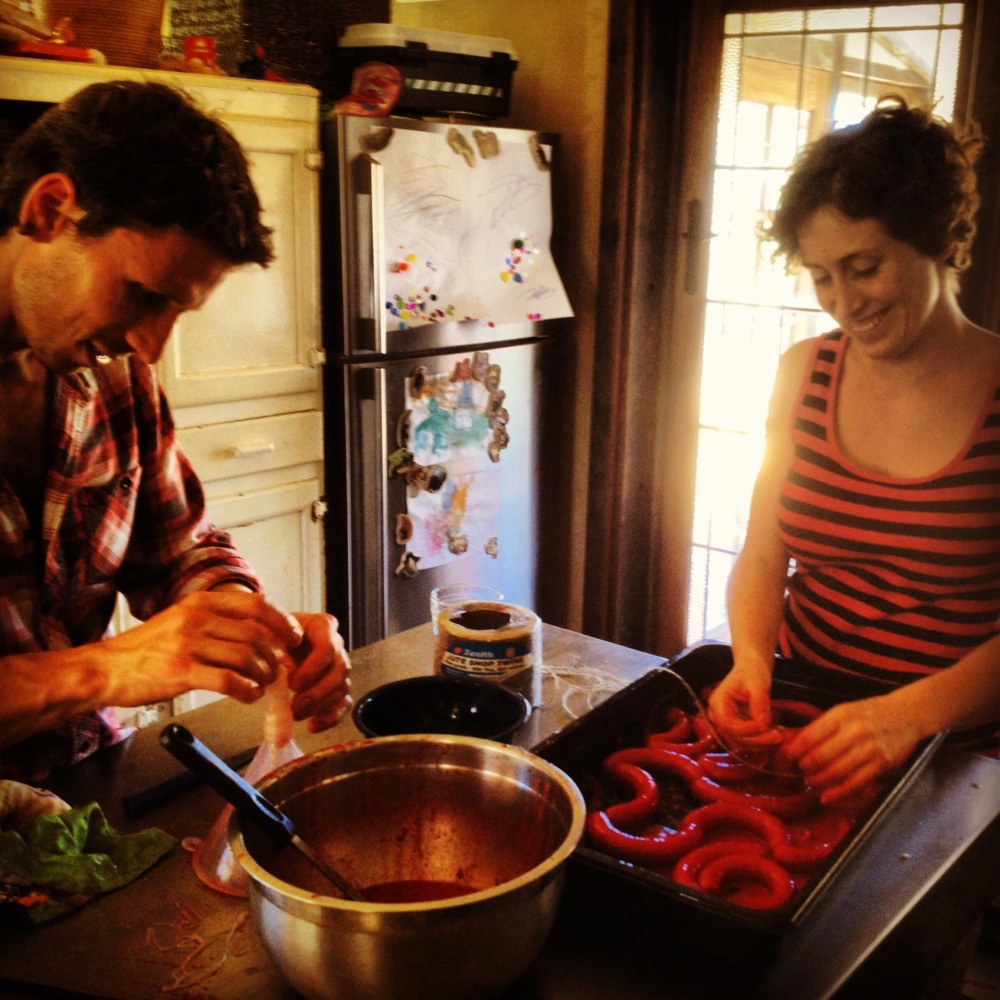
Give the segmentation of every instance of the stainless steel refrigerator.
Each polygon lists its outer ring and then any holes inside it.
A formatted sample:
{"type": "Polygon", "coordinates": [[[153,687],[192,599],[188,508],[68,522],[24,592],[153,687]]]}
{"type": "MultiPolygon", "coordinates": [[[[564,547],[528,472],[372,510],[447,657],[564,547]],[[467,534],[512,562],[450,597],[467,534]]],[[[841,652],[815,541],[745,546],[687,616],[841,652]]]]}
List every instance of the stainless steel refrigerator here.
{"type": "Polygon", "coordinates": [[[324,324],[327,359],[326,409],[328,602],[352,648],[429,620],[429,595],[434,586],[468,581],[496,585],[511,603],[533,608],[536,594],[540,404],[539,356],[546,346],[545,321],[573,315],[550,252],[553,136],[486,125],[338,116],[324,123],[323,220],[324,324]]]}

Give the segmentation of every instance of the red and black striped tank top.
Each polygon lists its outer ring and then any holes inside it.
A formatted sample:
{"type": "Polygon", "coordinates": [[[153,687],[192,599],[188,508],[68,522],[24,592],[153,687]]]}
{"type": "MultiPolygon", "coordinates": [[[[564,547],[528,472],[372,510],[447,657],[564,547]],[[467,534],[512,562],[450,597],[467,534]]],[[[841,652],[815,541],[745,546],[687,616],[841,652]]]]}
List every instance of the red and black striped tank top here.
{"type": "Polygon", "coordinates": [[[778,648],[783,655],[819,666],[898,685],[944,668],[1000,631],[1000,378],[966,445],[946,467],[926,478],[899,480],[858,468],[839,452],[835,430],[835,402],[847,339],[838,331],[819,339],[793,414],[794,453],[782,491],[779,515],[781,537],[794,561],[778,648]]]}

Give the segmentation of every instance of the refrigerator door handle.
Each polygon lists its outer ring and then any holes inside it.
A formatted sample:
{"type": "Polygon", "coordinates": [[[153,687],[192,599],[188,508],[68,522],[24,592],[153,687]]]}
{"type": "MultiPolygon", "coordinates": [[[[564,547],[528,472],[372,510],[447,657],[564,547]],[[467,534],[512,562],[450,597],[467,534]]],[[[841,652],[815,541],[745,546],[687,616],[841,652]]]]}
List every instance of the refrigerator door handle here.
{"type": "Polygon", "coordinates": [[[357,299],[352,309],[353,331],[355,350],[368,351],[384,355],[387,351],[387,338],[385,300],[386,289],[385,266],[384,169],[380,163],[367,154],[360,154],[352,162],[353,184],[353,240],[346,262],[353,274],[353,284],[357,291],[357,299]]]}
{"type": "Polygon", "coordinates": [[[387,530],[386,451],[388,429],[386,410],[386,370],[380,366],[355,368],[352,374],[353,388],[354,454],[352,462],[353,479],[358,488],[353,501],[356,506],[351,514],[353,539],[352,556],[356,598],[351,612],[354,617],[352,637],[354,643],[372,641],[385,635],[388,597],[387,563],[389,558],[387,530]]]}
{"type": "Polygon", "coordinates": [[[369,158],[371,177],[370,224],[371,230],[371,265],[373,301],[372,306],[376,342],[375,349],[378,354],[385,354],[387,349],[386,311],[385,306],[386,285],[385,266],[384,169],[380,163],[369,158]]]}

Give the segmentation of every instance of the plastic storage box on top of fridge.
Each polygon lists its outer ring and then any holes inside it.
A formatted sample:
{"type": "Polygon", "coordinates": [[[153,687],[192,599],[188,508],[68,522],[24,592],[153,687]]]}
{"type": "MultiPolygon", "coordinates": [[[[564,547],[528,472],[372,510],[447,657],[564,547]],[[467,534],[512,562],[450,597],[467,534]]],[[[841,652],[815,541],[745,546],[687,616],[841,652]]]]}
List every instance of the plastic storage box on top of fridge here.
{"type": "Polygon", "coordinates": [[[513,73],[517,66],[517,56],[509,41],[498,38],[380,23],[348,25],[340,39],[334,59],[334,79],[338,97],[350,94],[353,70],[367,62],[381,62],[394,66],[403,75],[403,87],[393,110],[394,114],[422,116],[472,115],[490,120],[508,115],[513,73]]]}

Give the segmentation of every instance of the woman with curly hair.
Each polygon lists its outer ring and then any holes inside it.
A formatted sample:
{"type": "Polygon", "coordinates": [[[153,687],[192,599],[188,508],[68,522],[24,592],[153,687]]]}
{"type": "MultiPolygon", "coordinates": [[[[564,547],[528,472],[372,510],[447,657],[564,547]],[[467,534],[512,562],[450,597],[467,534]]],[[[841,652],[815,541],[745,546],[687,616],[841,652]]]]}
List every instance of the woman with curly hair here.
{"type": "Polygon", "coordinates": [[[767,233],[789,265],[808,271],[821,307],[839,325],[835,331],[790,347],[779,365],[769,413],[765,456],[753,494],[747,537],[730,579],[728,597],[734,666],[709,702],[714,721],[734,739],[766,740],[770,722],[769,691],[774,652],[825,671],[849,699],[805,727],[786,749],[827,802],[845,797],[903,764],[921,740],[942,731],[961,732],[966,745],[994,754],[1000,739],[1000,337],[967,319],[957,301],[958,277],[968,265],[978,203],[974,165],[983,141],[977,129],[962,137],[953,127],[895,97],[883,100],[861,123],[832,131],[807,147],[796,162],[767,233]]]}

